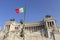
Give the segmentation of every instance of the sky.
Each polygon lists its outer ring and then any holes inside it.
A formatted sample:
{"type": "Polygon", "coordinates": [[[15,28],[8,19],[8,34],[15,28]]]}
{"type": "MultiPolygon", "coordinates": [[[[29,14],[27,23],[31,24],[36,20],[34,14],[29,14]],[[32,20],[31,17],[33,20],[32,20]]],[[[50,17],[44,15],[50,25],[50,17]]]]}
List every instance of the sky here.
{"type": "Polygon", "coordinates": [[[15,21],[18,22],[22,19],[24,18],[24,13],[16,14],[15,9],[17,8],[26,7],[26,18],[25,22],[35,22],[40,21],[46,16],[44,15],[49,15],[53,16],[56,20],[57,25],[60,26],[60,0],[0,0],[0,30],[4,29],[4,24],[11,19],[15,18],[13,19],[17,20],[15,21]]]}

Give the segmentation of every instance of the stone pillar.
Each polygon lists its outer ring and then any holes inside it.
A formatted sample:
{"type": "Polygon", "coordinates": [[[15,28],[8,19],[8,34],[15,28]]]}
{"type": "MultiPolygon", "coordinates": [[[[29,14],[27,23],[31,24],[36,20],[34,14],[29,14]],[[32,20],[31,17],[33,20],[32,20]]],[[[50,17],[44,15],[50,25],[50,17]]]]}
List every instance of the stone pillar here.
{"type": "Polygon", "coordinates": [[[48,24],[46,20],[46,24],[47,30],[48,38],[50,38],[50,33],[48,28],[48,24]]]}

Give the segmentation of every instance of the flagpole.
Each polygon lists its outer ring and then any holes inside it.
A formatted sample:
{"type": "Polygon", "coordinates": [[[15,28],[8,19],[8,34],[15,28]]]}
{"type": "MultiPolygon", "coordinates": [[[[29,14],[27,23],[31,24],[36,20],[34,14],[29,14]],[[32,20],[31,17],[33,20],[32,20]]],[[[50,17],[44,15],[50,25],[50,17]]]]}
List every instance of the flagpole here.
{"type": "Polygon", "coordinates": [[[23,40],[25,40],[25,26],[26,14],[25,10],[26,8],[26,3],[25,1],[24,8],[24,18],[23,29],[24,32],[23,33],[24,35],[23,40]]]}

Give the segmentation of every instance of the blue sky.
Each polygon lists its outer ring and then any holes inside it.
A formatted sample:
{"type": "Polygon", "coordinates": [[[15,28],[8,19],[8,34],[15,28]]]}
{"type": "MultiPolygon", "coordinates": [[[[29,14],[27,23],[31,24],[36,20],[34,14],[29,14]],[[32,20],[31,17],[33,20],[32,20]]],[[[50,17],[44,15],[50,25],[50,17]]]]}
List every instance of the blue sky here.
{"type": "Polygon", "coordinates": [[[32,22],[41,21],[44,17],[46,15],[51,15],[56,19],[58,27],[59,25],[60,27],[60,0],[0,0],[0,26],[1,24],[0,29],[3,29],[4,27],[5,22],[9,21],[10,19],[15,18],[16,21],[19,22],[21,18],[22,20],[24,16],[24,14],[23,13],[19,14],[20,15],[16,14],[15,10],[16,8],[20,8],[25,6],[24,4],[26,3],[26,22],[32,22]]]}

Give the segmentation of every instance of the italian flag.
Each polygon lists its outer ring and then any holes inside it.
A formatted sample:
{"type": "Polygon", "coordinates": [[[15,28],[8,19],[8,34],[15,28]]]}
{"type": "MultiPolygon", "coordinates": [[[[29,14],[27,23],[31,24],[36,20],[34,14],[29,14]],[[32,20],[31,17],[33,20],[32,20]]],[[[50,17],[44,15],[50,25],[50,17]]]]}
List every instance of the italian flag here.
{"type": "Polygon", "coordinates": [[[17,8],[16,11],[17,14],[26,12],[26,9],[24,8],[17,8]]]}

